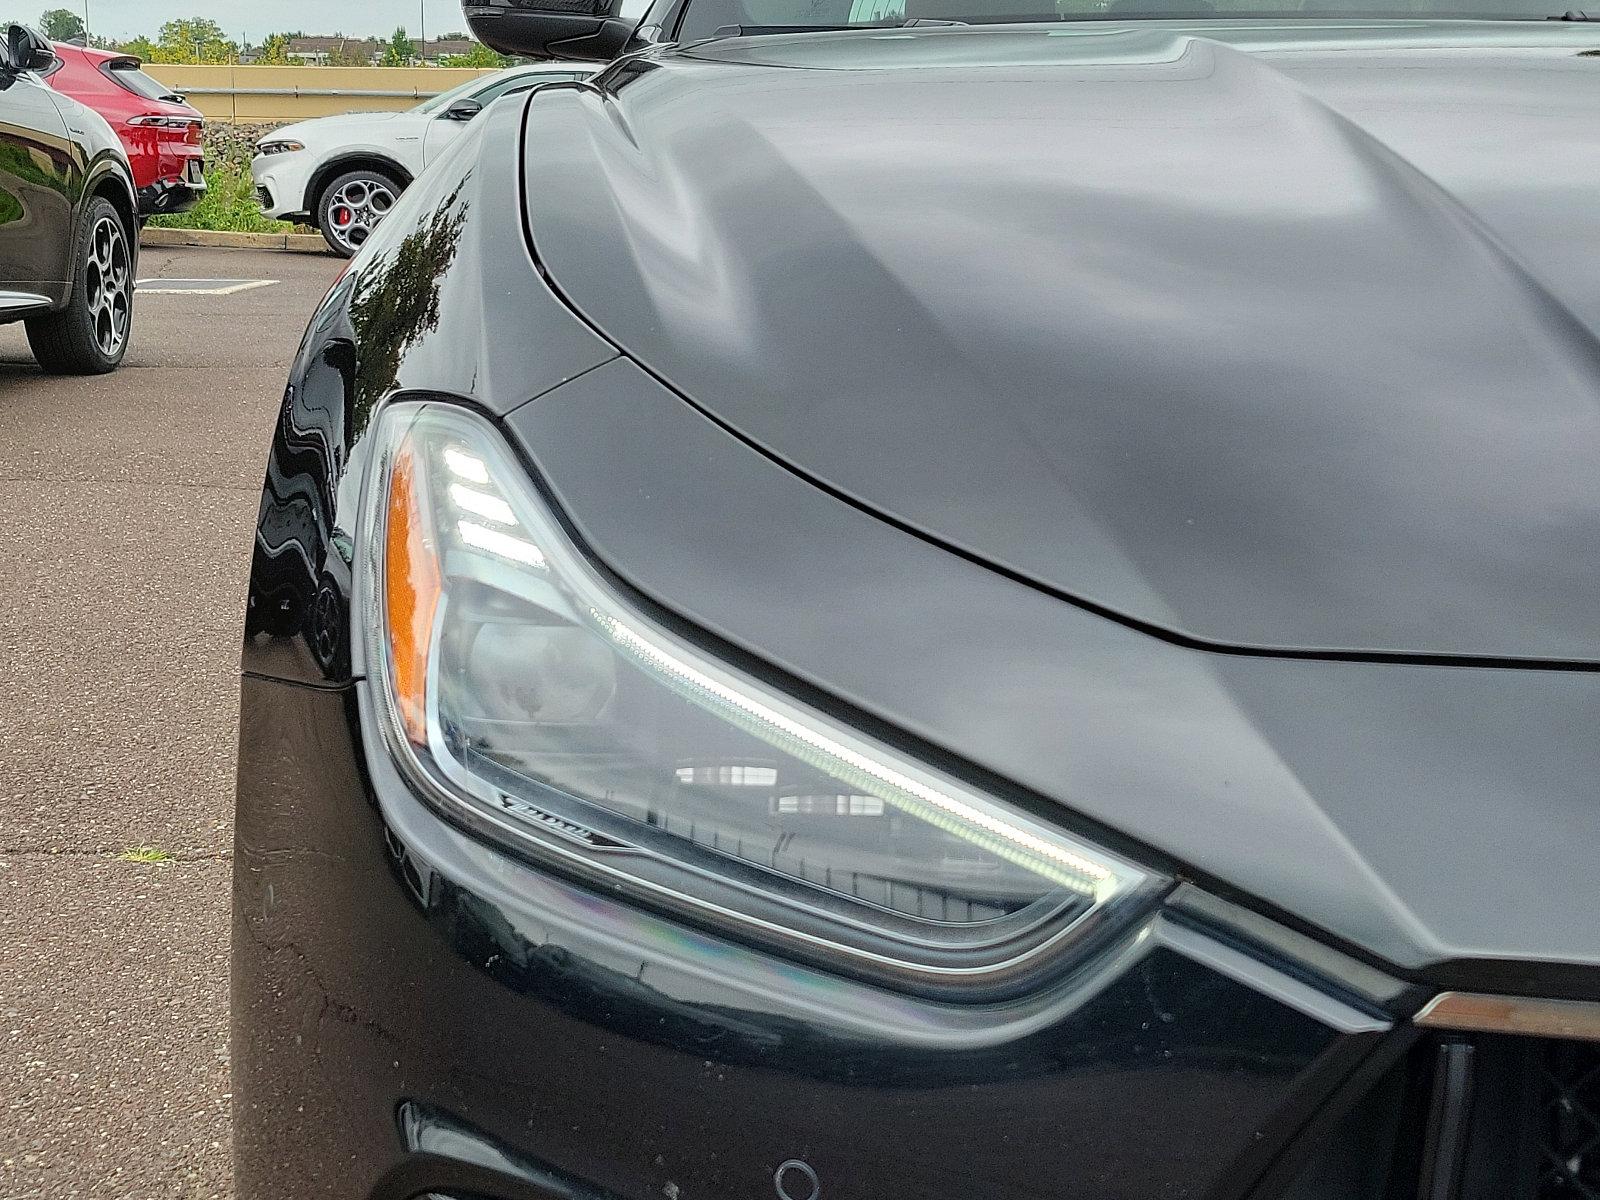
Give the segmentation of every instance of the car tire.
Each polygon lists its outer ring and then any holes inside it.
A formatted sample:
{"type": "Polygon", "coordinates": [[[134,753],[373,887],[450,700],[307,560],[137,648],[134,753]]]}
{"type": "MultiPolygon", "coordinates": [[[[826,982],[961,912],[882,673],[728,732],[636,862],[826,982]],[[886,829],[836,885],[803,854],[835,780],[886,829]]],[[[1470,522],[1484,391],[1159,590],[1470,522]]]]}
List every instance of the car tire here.
{"type": "Polygon", "coordinates": [[[404,190],[404,185],[387,173],[372,168],[361,168],[343,174],[332,180],[323,190],[318,200],[316,212],[318,226],[329,246],[344,258],[352,257],[385,217],[404,190]]]}
{"type": "Polygon", "coordinates": [[[27,320],[27,337],[36,360],[47,373],[58,375],[94,375],[112,372],[121,364],[131,339],[135,285],[134,270],[135,259],[126,222],[113,204],[98,196],[89,204],[76,253],[77,264],[70,302],[63,310],[27,320]]]}

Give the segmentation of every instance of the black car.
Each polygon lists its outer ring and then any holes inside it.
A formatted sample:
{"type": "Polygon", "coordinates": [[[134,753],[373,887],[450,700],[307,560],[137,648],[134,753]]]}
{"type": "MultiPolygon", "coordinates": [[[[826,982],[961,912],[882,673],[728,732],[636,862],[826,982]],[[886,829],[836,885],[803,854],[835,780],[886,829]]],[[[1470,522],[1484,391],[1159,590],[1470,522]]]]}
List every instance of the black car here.
{"type": "Polygon", "coordinates": [[[58,61],[49,43],[29,28],[14,24],[4,29],[0,55],[0,324],[24,321],[35,358],[46,371],[59,374],[101,374],[115,369],[125,356],[131,331],[137,260],[137,205],[132,174],[119,140],[102,117],[42,82],[58,61]]]}
{"type": "Polygon", "coordinates": [[[320,306],[288,382],[261,511],[245,643],[235,876],[233,1097],[242,1200],[1023,1200],[1584,1200],[1600,1190],[1600,24],[1521,0],[1237,10],[1173,1],[661,0],[641,19],[503,0],[467,7],[478,34],[504,52],[616,58],[599,76],[495,104],[405,198],[320,306]]]}

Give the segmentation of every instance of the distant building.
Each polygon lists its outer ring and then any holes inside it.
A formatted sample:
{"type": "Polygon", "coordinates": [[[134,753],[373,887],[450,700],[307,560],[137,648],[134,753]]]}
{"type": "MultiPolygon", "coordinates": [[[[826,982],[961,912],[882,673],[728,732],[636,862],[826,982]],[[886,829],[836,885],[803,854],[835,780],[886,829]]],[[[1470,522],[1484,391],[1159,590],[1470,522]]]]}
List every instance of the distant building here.
{"type": "Polygon", "coordinates": [[[424,62],[437,64],[442,57],[466,55],[472,52],[478,43],[468,38],[430,40],[425,43],[423,54],[424,62]]]}
{"type": "Polygon", "coordinates": [[[290,39],[286,54],[290,59],[313,65],[345,64],[356,65],[376,65],[382,61],[385,44],[374,39],[362,39],[314,36],[290,39]]]}

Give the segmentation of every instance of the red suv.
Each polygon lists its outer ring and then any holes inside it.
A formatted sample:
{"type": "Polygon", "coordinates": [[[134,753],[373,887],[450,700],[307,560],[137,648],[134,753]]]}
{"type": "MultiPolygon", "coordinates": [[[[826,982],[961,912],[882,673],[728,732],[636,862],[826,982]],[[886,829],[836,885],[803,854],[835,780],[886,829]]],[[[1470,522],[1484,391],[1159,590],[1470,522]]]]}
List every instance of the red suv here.
{"type": "Polygon", "coordinates": [[[127,152],[137,185],[141,215],[149,216],[182,212],[192,208],[205,193],[203,136],[204,119],[201,113],[144,71],[138,58],[56,42],[53,47],[60,65],[48,75],[48,82],[57,90],[101,114],[117,132],[127,152]]]}

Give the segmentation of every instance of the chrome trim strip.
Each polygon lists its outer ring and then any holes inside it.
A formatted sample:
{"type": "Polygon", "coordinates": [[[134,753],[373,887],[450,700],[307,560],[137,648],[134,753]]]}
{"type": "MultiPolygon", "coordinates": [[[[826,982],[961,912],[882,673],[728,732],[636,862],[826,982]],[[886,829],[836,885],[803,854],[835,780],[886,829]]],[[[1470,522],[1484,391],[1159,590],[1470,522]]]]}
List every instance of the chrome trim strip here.
{"type": "Polygon", "coordinates": [[[1381,1034],[1393,1028],[1393,1022],[1358,1008],[1277,970],[1241,951],[1162,916],[1156,920],[1155,929],[1159,943],[1219,973],[1259,992],[1343,1034],[1381,1034]]]}
{"type": "Polygon", "coordinates": [[[1168,898],[1168,908],[1201,923],[1211,933],[1230,934],[1273,955],[1291,960],[1316,977],[1377,1008],[1398,1013],[1421,1001],[1426,992],[1255,913],[1203,891],[1191,883],[1183,883],[1168,898]]]}
{"type": "Polygon", "coordinates": [[[52,303],[48,297],[32,293],[14,292],[0,290],[0,315],[49,308],[52,303]]]}
{"type": "Polygon", "coordinates": [[[1600,1041],[1600,1003],[1453,992],[1445,992],[1435,997],[1414,1017],[1414,1024],[1426,1028],[1497,1033],[1576,1040],[1600,1041]]]}

